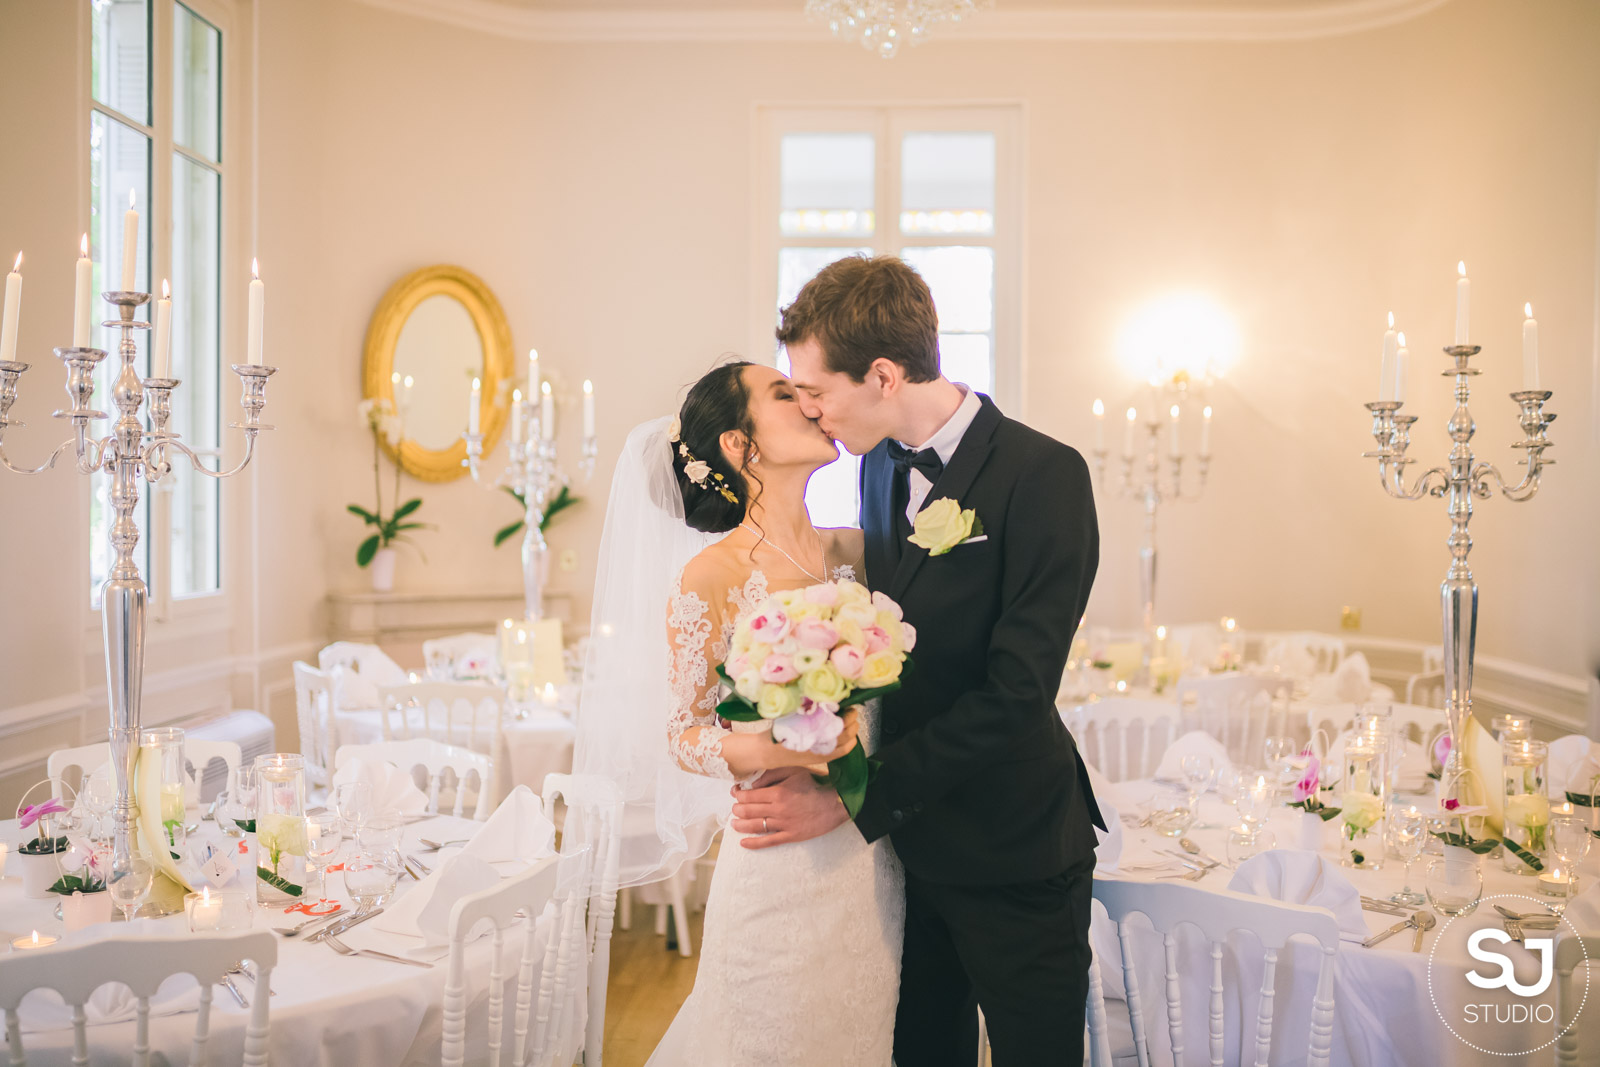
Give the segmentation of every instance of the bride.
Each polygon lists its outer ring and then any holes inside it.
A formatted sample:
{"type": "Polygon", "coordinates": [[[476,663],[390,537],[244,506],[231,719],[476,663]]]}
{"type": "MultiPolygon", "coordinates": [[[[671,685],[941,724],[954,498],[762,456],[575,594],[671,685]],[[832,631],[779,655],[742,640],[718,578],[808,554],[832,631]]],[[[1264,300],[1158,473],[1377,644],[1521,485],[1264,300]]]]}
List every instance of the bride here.
{"type": "MultiPolygon", "coordinates": [[[[766,722],[723,725],[714,712],[720,698],[716,668],[724,658],[736,618],[770,594],[830,580],[861,580],[862,535],[857,529],[817,530],[810,522],[803,495],[810,475],[838,457],[834,443],[802,413],[790,381],[773,368],[734,362],[714,369],[691,388],[676,420],[646,424],[631,434],[614,481],[602,548],[595,609],[597,645],[591,646],[575,767],[619,779],[625,795],[623,885],[658,880],[704,849],[715,823],[726,819],[730,785],[748,786],[769,770],[819,764],[817,755],[796,753],[771,742],[766,722]],[[657,590],[655,637],[660,656],[649,655],[633,633],[649,608],[645,590],[657,590]],[[662,667],[653,684],[638,677],[652,662],[662,667]]],[[[890,1067],[904,911],[902,875],[886,839],[870,846],[849,822],[818,838],[761,850],[737,847],[741,834],[728,827],[710,888],[695,987],[652,1057],[648,1067],[845,1064],[890,1067]]],[[[870,752],[876,745],[875,704],[852,711],[829,761],[850,752],[859,736],[870,752]]]]}

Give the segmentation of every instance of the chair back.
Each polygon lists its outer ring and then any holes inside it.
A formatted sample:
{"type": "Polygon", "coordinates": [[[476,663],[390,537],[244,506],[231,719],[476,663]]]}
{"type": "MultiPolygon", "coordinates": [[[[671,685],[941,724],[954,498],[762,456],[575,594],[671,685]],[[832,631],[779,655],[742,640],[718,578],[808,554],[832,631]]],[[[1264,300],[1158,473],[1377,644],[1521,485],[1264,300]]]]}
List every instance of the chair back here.
{"type": "Polygon", "coordinates": [[[443,681],[428,681],[381,687],[379,691],[381,706],[380,720],[385,741],[424,737],[490,754],[500,726],[507,698],[505,691],[495,686],[483,683],[443,681]]]}
{"type": "MultiPolygon", "coordinates": [[[[1395,703],[1387,705],[1395,733],[1428,749],[1439,735],[1447,730],[1448,722],[1445,712],[1438,708],[1395,703]]],[[[1355,717],[1361,706],[1349,704],[1313,705],[1307,709],[1307,724],[1308,736],[1314,736],[1319,727],[1330,740],[1338,738],[1353,727],[1355,717]]]]}
{"type": "Polygon", "coordinates": [[[1576,1067],[1579,1061],[1581,1030],[1596,1035],[1594,1024],[1582,1024],[1574,1018],[1582,1008],[1596,972],[1600,970],[1600,936],[1565,933],[1556,937],[1554,966],[1557,988],[1556,1026],[1561,1026],[1564,1019],[1570,1022],[1557,1036],[1555,1061],[1558,1067],[1576,1067]],[[1589,967],[1588,980],[1581,984],[1572,977],[1579,966],[1589,967]]]}
{"type": "Polygon", "coordinates": [[[447,680],[458,678],[457,665],[459,661],[468,656],[488,657],[491,663],[497,659],[499,650],[498,637],[494,634],[465,632],[424,641],[422,646],[426,674],[431,679],[447,680]]]}
{"type": "Polygon", "coordinates": [[[1443,669],[1439,668],[1408,676],[1405,691],[1406,704],[1443,708],[1445,702],[1443,669]]]}
{"type": "Polygon", "coordinates": [[[1234,765],[1240,767],[1256,766],[1261,761],[1265,737],[1284,734],[1287,729],[1287,699],[1294,683],[1288,677],[1237,672],[1183,678],[1178,682],[1175,695],[1181,712],[1180,728],[1185,732],[1192,729],[1204,730],[1222,743],[1234,765]]]}
{"type": "MultiPolygon", "coordinates": [[[[185,803],[192,804],[199,802],[201,780],[207,767],[215,760],[220,760],[226,765],[229,782],[236,780],[241,761],[241,747],[234,741],[185,737],[184,741],[185,771],[185,803]]],[[[60,785],[69,770],[78,770],[81,779],[91,775],[111,758],[109,742],[99,742],[54,752],[47,758],[47,775],[51,781],[53,794],[60,800],[60,785]]]]}
{"type": "Polygon", "coordinates": [[[333,678],[326,672],[297,660],[293,665],[300,752],[305,759],[307,784],[316,788],[330,785],[333,768],[333,756],[339,749],[333,678]]]}
{"type": "MultiPolygon", "coordinates": [[[[564,912],[563,939],[559,955],[575,968],[571,981],[564,984],[558,976],[552,989],[557,993],[569,986],[572,997],[587,986],[587,1024],[582,1039],[583,1062],[590,1067],[601,1065],[610,951],[618,891],[624,806],[621,791],[613,780],[593,775],[548,774],[542,790],[546,816],[554,822],[556,799],[563,800],[568,808],[563,825],[563,853],[570,849],[588,850],[588,863],[582,867],[587,882],[572,889],[573,900],[577,903],[577,920],[564,912]],[[578,939],[576,948],[567,944],[569,937],[578,939]]],[[[562,1028],[556,1025],[551,1032],[558,1037],[562,1028]]]]}
{"type": "Polygon", "coordinates": [[[376,645],[353,642],[339,641],[326,646],[318,652],[318,669],[330,673],[339,665],[353,670],[375,686],[397,685],[407,681],[406,672],[376,645]]]}
{"type": "Polygon", "coordinates": [[[1178,707],[1169,701],[1128,698],[1112,698],[1091,703],[1077,704],[1061,711],[1062,718],[1084,758],[1112,782],[1151,777],[1154,773],[1161,757],[1176,735],[1178,707]]]}
{"type": "Polygon", "coordinates": [[[18,1007],[24,996],[36,988],[53,988],[73,1010],[74,1063],[89,1063],[86,1004],[97,988],[110,982],[125,984],[136,998],[136,1024],[131,1056],[136,1067],[148,1067],[151,1061],[149,1033],[150,1001],[166,978],[183,972],[193,975],[201,990],[189,1063],[205,1063],[213,987],[244,958],[254,961],[259,976],[254,984],[264,994],[253,996],[245,1034],[242,1063],[250,1067],[261,1067],[267,1063],[270,977],[277,960],[276,936],[268,929],[218,934],[191,934],[179,937],[117,936],[42,951],[0,955],[0,1009],[4,1010],[12,1066],[25,1064],[18,1007]]]}
{"type": "Polygon", "coordinates": [[[427,776],[428,813],[440,814],[439,802],[445,771],[454,775],[452,815],[484,822],[491,810],[492,761],[489,756],[426,738],[415,739],[340,746],[335,756],[334,771],[339,771],[349,760],[357,758],[380,759],[413,774],[417,767],[423,767],[427,776]],[[476,777],[475,800],[471,813],[465,811],[468,780],[476,777]]]}
{"type": "Polygon", "coordinates": [[[1312,632],[1281,632],[1260,635],[1263,661],[1270,663],[1276,658],[1290,652],[1308,656],[1313,674],[1327,674],[1337,669],[1346,653],[1344,640],[1338,636],[1312,632]]]}
{"type": "MultiPolygon", "coordinates": [[[[1333,975],[1340,934],[1331,911],[1223,890],[1210,890],[1180,882],[1125,881],[1097,876],[1093,893],[1116,932],[1121,951],[1122,979],[1135,1051],[1140,1065],[1152,1063],[1150,1030],[1157,1019],[1146,1020],[1144,997],[1152,986],[1141,984],[1137,962],[1140,943],[1149,948],[1159,939],[1163,958],[1161,990],[1172,1063],[1223,1063],[1227,1042],[1227,1003],[1239,1004],[1237,1062],[1264,1065],[1283,1059],[1285,1049],[1309,1048],[1305,1062],[1312,1067],[1325,1067],[1330,1056],[1334,1002],[1333,975]],[[1290,937],[1311,937],[1321,955],[1311,1008],[1309,1040],[1299,1034],[1283,1037],[1280,1051],[1274,1055],[1277,962],[1290,937]],[[1208,944],[1207,1050],[1188,1053],[1182,1003],[1183,976],[1180,969],[1181,927],[1194,927],[1208,944]],[[1254,1027],[1246,1024],[1251,1009],[1245,953],[1249,941],[1232,936],[1243,932],[1262,946],[1261,973],[1253,1007],[1254,1027]],[[1129,919],[1136,914],[1145,916],[1154,935],[1129,919]],[[1227,996],[1229,983],[1234,985],[1233,997],[1227,996]]],[[[1090,1062],[1110,1063],[1103,991],[1104,975],[1092,974],[1088,1010],[1090,1062]]]]}
{"type": "Polygon", "coordinates": [[[520,953],[516,967],[517,989],[513,1021],[514,1044],[509,1063],[524,1064],[530,1034],[536,992],[534,967],[541,953],[549,954],[553,938],[548,938],[542,947],[536,939],[537,924],[556,889],[559,857],[551,856],[537,862],[525,872],[505,878],[496,885],[461,898],[453,905],[448,926],[449,950],[443,1006],[443,1038],[441,1060],[444,1067],[460,1067],[465,1062],[467,1002],[465,948],[475,929],[486,920],[493,925],[488,1005],[488,1065],[498,1067],[501,1062],[504,1025],[504,989],[509,976],[505,950],[506,931],[511,930],[514,945],[520,933],[520,953]]]}

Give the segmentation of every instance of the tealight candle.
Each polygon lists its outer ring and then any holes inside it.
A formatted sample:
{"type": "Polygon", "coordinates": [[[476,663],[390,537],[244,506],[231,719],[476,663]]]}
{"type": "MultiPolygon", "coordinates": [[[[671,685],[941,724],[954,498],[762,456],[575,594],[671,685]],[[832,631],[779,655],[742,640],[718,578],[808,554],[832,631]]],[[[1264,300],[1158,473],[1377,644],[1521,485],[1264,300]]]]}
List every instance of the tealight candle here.
{"type": "Polygon", "coordinates": [[[1539,874],[1538,885],[1540,891],[1546,895],[1561,897],[1567,896],[1573,882],[1573,876],[1568,872],[1558,867],[1554,867],[1539,874]]]}
{"type": "Polygon", "coordinates": [[[249,928],[253,921],[253,910],[245,893],[233,888],[214,890],[206,884],[200,892],[185,894],[184,905],[190,931],[195,933],[218,932],[249,928]]]}
{"type": "Polygon", "coordinates": [[[555,707],[558,702],[558,693],[553,683],[547,682],[541,692],[541,702],[547,707],[555,707]]]}
{"type": "Polygon", "coordinates": [[[56,936],[46,934],[42,935],[35,929],[30,937],[26,936],[14,938],[11,942],[11,946],[14,951],[20,951],[38,949],[50,946],[58,940],[56,936]]]}
{"type": "Polygon", "coordinates": [[[4,842],[0,842],[0,878],[3,878],[5,874],[6,861],[9,850],[9,845],[4,842]]]}

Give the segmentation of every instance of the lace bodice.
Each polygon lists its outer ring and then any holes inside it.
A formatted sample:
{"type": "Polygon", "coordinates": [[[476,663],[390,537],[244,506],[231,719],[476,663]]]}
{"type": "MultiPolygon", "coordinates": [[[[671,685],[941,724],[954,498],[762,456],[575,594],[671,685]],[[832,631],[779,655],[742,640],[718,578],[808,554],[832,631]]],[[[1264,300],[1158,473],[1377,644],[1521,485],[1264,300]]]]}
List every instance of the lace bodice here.
{"type": "MultiPolygon", "coordinates": [[[[736,622],[743,613],[759,605],[770,593],[768,578],[760,569],[753,569],[741,586],[728,587],[720,592],[685,588],[681,571],[669,606],[668,634],[671,644],[668,673],[670,700],[668,739],[671,755],[684,768],[707,776],[734,779],[733,775],[721,753],[722,740],[731,732],[719,724],[716,709],[721,700],[721,684],[713,669],[725,660],[736,622]]],[[[855,568],[848,564],[832,568],[831,579],[857,581],[855,568]]]]}

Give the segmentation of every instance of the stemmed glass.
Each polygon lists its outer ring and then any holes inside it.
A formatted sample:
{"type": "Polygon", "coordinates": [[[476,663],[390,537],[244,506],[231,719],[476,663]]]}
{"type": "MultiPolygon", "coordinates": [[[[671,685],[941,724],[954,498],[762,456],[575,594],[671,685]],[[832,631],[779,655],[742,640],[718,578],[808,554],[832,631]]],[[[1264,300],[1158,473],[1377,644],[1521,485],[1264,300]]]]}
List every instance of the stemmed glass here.
{"type": "Polygon", "coordinates": [[[1276,799],[1276,794],[1269,775],[1253,773],[1242,777],[1233,803],[1243,825],[1230,831],[1230,853],[1237,852],[1241,859],[1260,850],[1257,839],[1263,826],[1270,818],[1276,799]],[[1232,842],[1231,837],[1235,832],[1244,839],[1236,844],[1232,842]]]}
{"type": "Polygon", "coordinates": [[[1586,856],[1591,846],[1591,836],[1586,819],[1571,814],[1553,815],[1548,826],[1548,844],[1551,852],[1559,862],[1566,876],[1564,887],[1565,893],[1558,903],[1549,905],[1552,910],[1561,915],[1575,893],[1577,886],[1577,867],[1586,856]]]}
{"type": "Polygon", "coordinates": [[[343,840],[341,816],[324,810],[308,814],[306,818],[307,828],[307,850],[308,872],[314,871],[317,879],[325,884],[326,869],[340,849],[343,840]]]}
{"type": "Polygon", "coordinates": [[[351,836],[356,835],[372,815],[373,799],[372,788],[369,782],[359,781],[342,783],[335,787],[334,794],[335,808],[343,823],[344,834],[351,836]]]}
{"type": "Polygon", "coordinates": [[[1426,820],[1423,814],[1415,805],[1407,804],[1403,806],[1397,804],[1391,806],[1385,821],[1385,830],[1389,846],[1404,865],[1403,888],[1387,898],[1391,902],[1407,906],[1417,906],[1426,902],[1426,897],[1410,888],[1409,881],[1411,866],[1420,855],[1426,839],[1426,820]]]}
{"type": "Polygon", "coordinates": [[[1232,768],[1223,768],[1216,774],[1215,791],[1219,799],[1224,803],[1230,805],[1235,805],[1243,788],[1244,776],[1241,772],[1232,768]]]}
{"type": "Polygon", "coordinates": [[[1198,795],[1209,791],[1215,784],[1218,769],[1215,760],[1210,754],[1201,754],[1185,755],[1181,761],[1182,772],[1192,791],[1198,795]]]}
{"type": "Polygon", "coordinates": [[[121,911],[126,922],[131,922],[135,914],[146,898],[152,886],[154,869],[150,862],[139,856],[131,856],[113,861],[107,888],[113,902],[121,911]]]}
{"type": "Polygon", "coordinates": [[[91,826],[87,829],[92,840],[104,839],[103,821],[115,802],[115,788],[111,780],[108,763],[83,779],[77,798],[78,803],[90,818],[91,826]]]}
{"type": "Polygon", "coordinates": [[[1273,773],[1274,785],[1280,788],[1288,784],[1291,766],[1296,753],[1296,747],[1292,738],[1285,736],[1268,736],[1264,743],[1264,756],[1267,768],[1273,773]]]}

